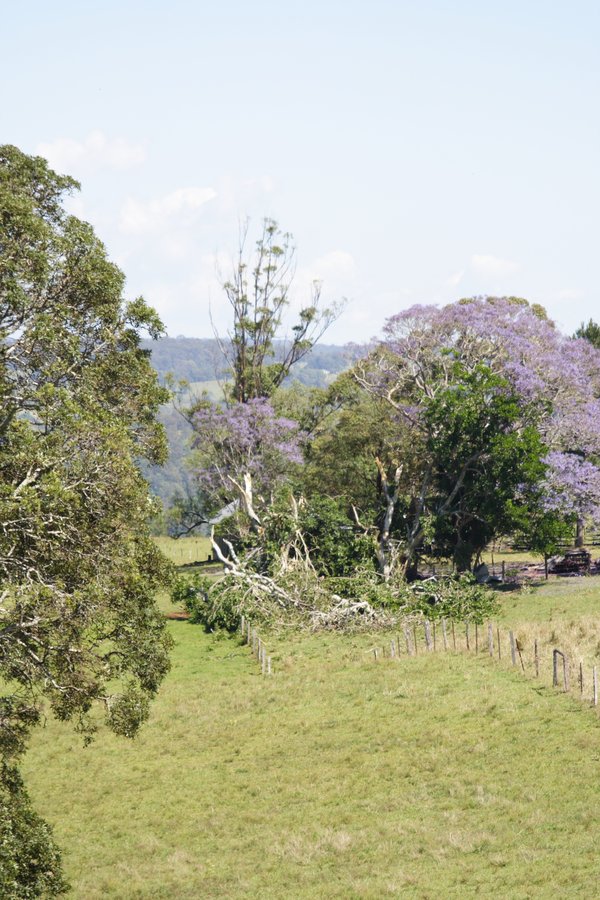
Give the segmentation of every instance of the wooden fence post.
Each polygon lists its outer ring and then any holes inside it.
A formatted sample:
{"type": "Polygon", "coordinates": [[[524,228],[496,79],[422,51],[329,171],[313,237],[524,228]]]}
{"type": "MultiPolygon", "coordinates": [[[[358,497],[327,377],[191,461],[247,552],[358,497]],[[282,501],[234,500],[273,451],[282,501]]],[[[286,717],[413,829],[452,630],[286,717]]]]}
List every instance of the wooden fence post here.
{"type": "Polygon", "coordinates": [[[245,635],[245,618],[243,614],[241,616],[240,626],[240,630],[243,636],[245,635]]]}
{"type": "Polygon", "coordinates": [[[505,579],[505,560],[502,560],[502,580],[504,583],[505,579]]]}
{"type": "Polygon", "coordinates": [[[267,658],[267,674],[270,676],[272,673],[271,657],[269,655],[267,658]]]}
{"type": "Polygon", "coordinates": [[[539,678],[539,646],[537,637],[534,641],[534,657],[535,673],[537,678],[539,678]]]}
{"type": "Polygon", "coordinates": [[[478,653],[479,648],[478,631],[478,624],[476,621],[475,626],[475,651],[477,655],[478,653]]]}
{"type": "Polygon", "coordinates": [[[469,624],[467,621],[465,624],[466,650],[470,650],[469,633],[469,624]]]}
{"type": "Polygon", "coordinates": [[[570,687],[569,672],[569,663],[565,654],[561,651],[557,649],[553,649],[553,686],[558,687],[558,657],[561,656],[563,663],[563,683],[564,691],[568,692],[570,687]]]}
{"type": "Polygon", "coordinates": [[[433,649],[435,652],[437,647],[436,642],[436,623],[434,620],[432,624],[433,636],[433,649]]]}
{"type": "Polygon", "coordinates": [[[489,654],[493,659],[494,651],[493,630],[493,626],[491,622],[488,625],[488,648],[489,654]]]}
{"type": "Polygon", "coordinates": [[[395,658],[395,642],[393,639],[390,644],[390,656],[391,658],[395,658]]]}
{"type": "Polygon", "coordinates": [[[424,631],[426,647],[427,651],[431,652],[432,647],[431,645],[431,641],[430,624],[428,620],[425,620],[424,625],[424,631]]]}
{"type": "Polygon", "coordinates": [[[417,628],[416,623],[413,627],[414,645],[414,650],[415,656],[418,655],[417,634],[417,628]]]}
{"type": "Polygon", "coordinates": [[[579,668],[579,678],[580,692],[581,696],[583,696],[584,684],[583,667],[583,663],[584,662],[580,661],[579,668]]]}
{"type": "Polygon", "coordinates": [[[498,658],[500,661],[501,657],[501,650],[500,631],[499,626],[497,626],[497,642],[498,658]]]}
{"type": "Polygon", "coordinates": [[[455,652],[457,648],[456,644],[455,625],[455,624],[453,619],[452,622],[452,628],[453,648],[455,652]]]}
{"type": "Polygon", "coordinates": [[[514,635],[512,631],[509,631],[509,636],[511,655],[512,665],[515,666],[516,664],[516,649],[514,635]]]}
{"type": "Polygon", "coordinates": [[[408,656],[412,655],[411,645],[410,642],[409,630],[406,626],[404,629],[404,633],[406,644],[406,648],[408,656]]]}
{"type": "Polygon", "coordinates": [[[446,627],[446,621],[443,617],[441,621],[442,627],[442,632],[444,651],[448,650],[447,634],[446,627]]]}

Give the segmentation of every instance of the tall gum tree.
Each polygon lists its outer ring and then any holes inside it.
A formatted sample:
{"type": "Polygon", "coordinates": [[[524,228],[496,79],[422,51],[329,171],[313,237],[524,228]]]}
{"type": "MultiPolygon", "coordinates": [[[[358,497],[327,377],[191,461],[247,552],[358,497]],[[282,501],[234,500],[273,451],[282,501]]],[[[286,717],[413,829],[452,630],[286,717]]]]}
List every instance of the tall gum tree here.
{"type": "MultiPolygon", "coordinates": [[[[64,212],[64,197],[79,187],[74,180],[55,174],[43,159],[27,156],[13,146],[1,146],[0,155],[0,675],[3,684],[0,699],[0,785],[6,796],[26,798],[14,769],[30,731],[48,706],[59,719],[70,720],[89,739],[103,718],[116,733],[132,736],[148,714],[148,704],[168,669],[169,639],[154,600],[155,590],[166,581],[169,566],[150,540],[147,524],[154,507],[137,464],[140,459],[162,462],[167,443],[155,415],[167,397],[139,344],[142,332],[157,337],[163,330],[157,315],[141,298],[128,302],[123,299],[124,276],[107,258],[104,247],[88,224],[64,212]]],[[[18,864],[13,896],[21,896],[19,878],[28,867],[18,864]]],[[[58,873],[54,883],[41,886],[50,894],[60,889],[58,873]]],[[[10,804],[1,807],[11,820],[10,804]]],[[[0,828],[8,826],[0,814],[0,828]]]]}
{"type": "Polygon", "coordinates": [[[227,277],[221,277],[221,285],[231,308],[232,321],[226,337],[215,334],[227,365],[229,379],[224,386],[224,404],[213,404],[205,396],[182,411],[196,433],[192,439],[194,452],[190,458],[196,490],[178,504],[175,510],[174,532],[181,535],[206,522],[217,504],[237,502],[257,532],[261,526],[256,499],[260,494],[268,501],[264,488],[256,483],[262,469],[273,472],[272,488],[279,477],[283,458],[295,463],[298,452],[290,436],[295,429],[286,417],[277,416],[270,402],[273,395],[340,313],[342,304],[322,307],[320,282],[312,282],[309,301],[300,307],[295,318],[290,306],[296,265],[296,251],[291,234],[282,232],[275,220],[266,217],[253,248],[249,248],[249,221],[242,225],[236,256],[227,277]]]}
{"type": "Polygon", "coordinates": [[[319,281],[312,282],[309,302],[301,306],[293,325],[287,326],[292,287],[296,268],[296,251],[291,233],[283,233],[274,219],[265,218],[253,252],[248,251],[249,220],[241,228],[236,258],[233,262],[229,276],[221,279],[222,288],[231,308],[232,323],[225,341],[216,334],[231,377],[230,395],[233,402],[244,403],[257,398],[269,398],[288,376],[294,366],[308,353],[339,314],[341,308],[338,304],[326,309],[321,304],[321,285],[319,281]]]}

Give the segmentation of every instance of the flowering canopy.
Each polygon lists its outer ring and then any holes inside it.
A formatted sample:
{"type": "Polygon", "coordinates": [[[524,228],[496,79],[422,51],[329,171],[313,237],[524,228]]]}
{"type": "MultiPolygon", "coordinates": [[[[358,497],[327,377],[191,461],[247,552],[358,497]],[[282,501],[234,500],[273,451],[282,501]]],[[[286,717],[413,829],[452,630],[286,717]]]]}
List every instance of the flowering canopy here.
{"type": "Polygon", "coordinates": [[[459,361],[468,371],[483,362],[494,372],[501,375],[520,400],[524,420],[536,423],[548,451],[545,459],[548,469],[547,491],[549,507],[571,513],[600,517],[600,474],[595,461],[600,452],[600,352],[584,339],[571,339],[560,333],[542,310],[512,298],[476,298],[439,309],[431,306],[415,306],[389,319],[375,353],[378,358],[378,389],[397,409],[417,424],[419,411],[425,400],[433,398],[451,382],[452,367],[459,361]]]}
{"type": "Polygon", "coordinates": [[[355,377],[366,390],[386,403],[390,412],[386,424],[389,429],[405,428],[412,443],[410,477],[403,458],[395,464],[396,490],[386,494],[387,520],[393,515],[407,565],[424,549],[444,555],[451,552],[459,566],[466,566],[496,533],[526,532],[528,517],[535,515],[600,518],[600,354],[587,340],[564,337],[541,309],[517,298],[473,298],[443,307],[415,306],[387,320],[382,339],[372,345],[367,356],[355,365],[355,377]]]}
{"type": "Polygon", "coordinates": [[[244,475],[251,477],[254,492],[269,494],[289,469],[291,464],[302,462],[299,425],[288,418],[277,417],[270,402],[262,397],[243,403],[237,403],[228,408],[207,403],[194,412],[193,423],[195,432],[194,447],[198,455],[197,475],[199,487],[217,504],[224,505],[237,498],[244,475]]]}

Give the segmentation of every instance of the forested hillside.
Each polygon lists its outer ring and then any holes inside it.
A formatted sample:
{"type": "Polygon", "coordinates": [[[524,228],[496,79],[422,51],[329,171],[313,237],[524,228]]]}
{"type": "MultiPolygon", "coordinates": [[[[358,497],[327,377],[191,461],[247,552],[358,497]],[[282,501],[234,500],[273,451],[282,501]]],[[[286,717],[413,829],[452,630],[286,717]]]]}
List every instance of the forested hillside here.
{"type": "MultiPolygon", "coordinates": [[[[227,378],[227,365],[216,339],[192,338],[180,336],[173,338],[167,337],[154,341],[144,341],[143,346],[151,351],[151,361],[161,380],[172,374],[176,382],[184,380],[190,384],[192,392],[199,394],[205,390],[213,397],[220,395],[220,386],[227,378]]],[[[159,496],[166,509],[177,492],[185,493],[187,480],[184,458],[189,449],[188,445],[191,429],[171,403],[161,409],[160,418],[166,429],[169,443],[169,458],[163,467],[145,466],[145,473],[150,482],[152,492],[159,496]]],[[[324,386],[348,365],[348,350],[344,347],[324,344],[315,346],[294,368],[292,379],[309,386],[324,386]]],[[[283,342],[275,342],[276,355],[283,347],[283,342]]]]}
{"type": "MultiPolygon", "coordinates": [[[[194,338],[179,336],[174,338],[167,337],[154,341],[146,341],[142,346],[151,350],[153,366],[162,378],[171,373],[178,379],[184,379],[190,383],[214,381],[227,378],[227,365],[216,339],[194,338]]],[[[330,376],[338,373],[347,367],[347,348],[334,345],[318,344],[294,367],[294,379],[308,385],[324,385],[330,376]]],[[[284,346],[283,341],[275,341],[275,359],[284,346]]]]}

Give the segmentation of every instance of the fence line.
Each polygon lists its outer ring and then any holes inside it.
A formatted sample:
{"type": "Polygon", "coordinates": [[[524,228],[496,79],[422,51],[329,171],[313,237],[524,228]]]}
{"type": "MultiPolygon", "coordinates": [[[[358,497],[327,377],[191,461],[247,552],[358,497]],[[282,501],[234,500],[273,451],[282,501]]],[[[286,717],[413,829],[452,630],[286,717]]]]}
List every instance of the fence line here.
{"type": "Polygon", "coordinates": [[[272,674],[272,662],[271,657],[267,652],[266,646],[256,630],[251,624],[249,619],[242,615],[240,621],[240,631],[243,641],[249,646],[251,646],[253,654],[256,658],[261,668],[261,672],[263,676],[272,674]]]}
{"type": "MultiPolygon", "coordinates": [[[[376,662],[383,658],[399,660],[404,656],[418,656],[420,639],[422,648],[427,654],[440,651],[446,653],[450,651],[449,631],[451,632],[453,652],[485,653],[492,659],[502,660],[500,625],[487,621],[487,641],[479,639],[479,624],[465,621],[462,642],[457,641],[457,629],[452,619],[450,631],[446,618],[440,620],[442,641],[436,638],[436,623],[428,620],[413,624],[412,628],[404,626],[402,642],[400,635],[391,640],[387,654],[385,646],[372,648],[368,651],[376,662]],[[474,625],[474,633],[469,629],[474,625]]],[[[539,638],[533,639],[533,647],[528,650],[512,630],[508,630],[511,667],[520,668],[525,675],[532,671],[536,679],[540,679],[541,658],[539,638]],[[527,657],[532,648],[532,655],[527,657]]],[[[571,661],[566,652],[553,646],[550,657],[553,687],[562,689],[564,693],[571,693],[571,661]]],[[[581,659],[576,668],[578,692],[582,701],[588,701],[593,708],[598,708],[598,674],[596,666],[591,667],[591,679],[587,680],[584,663],[581,659]]]]}

